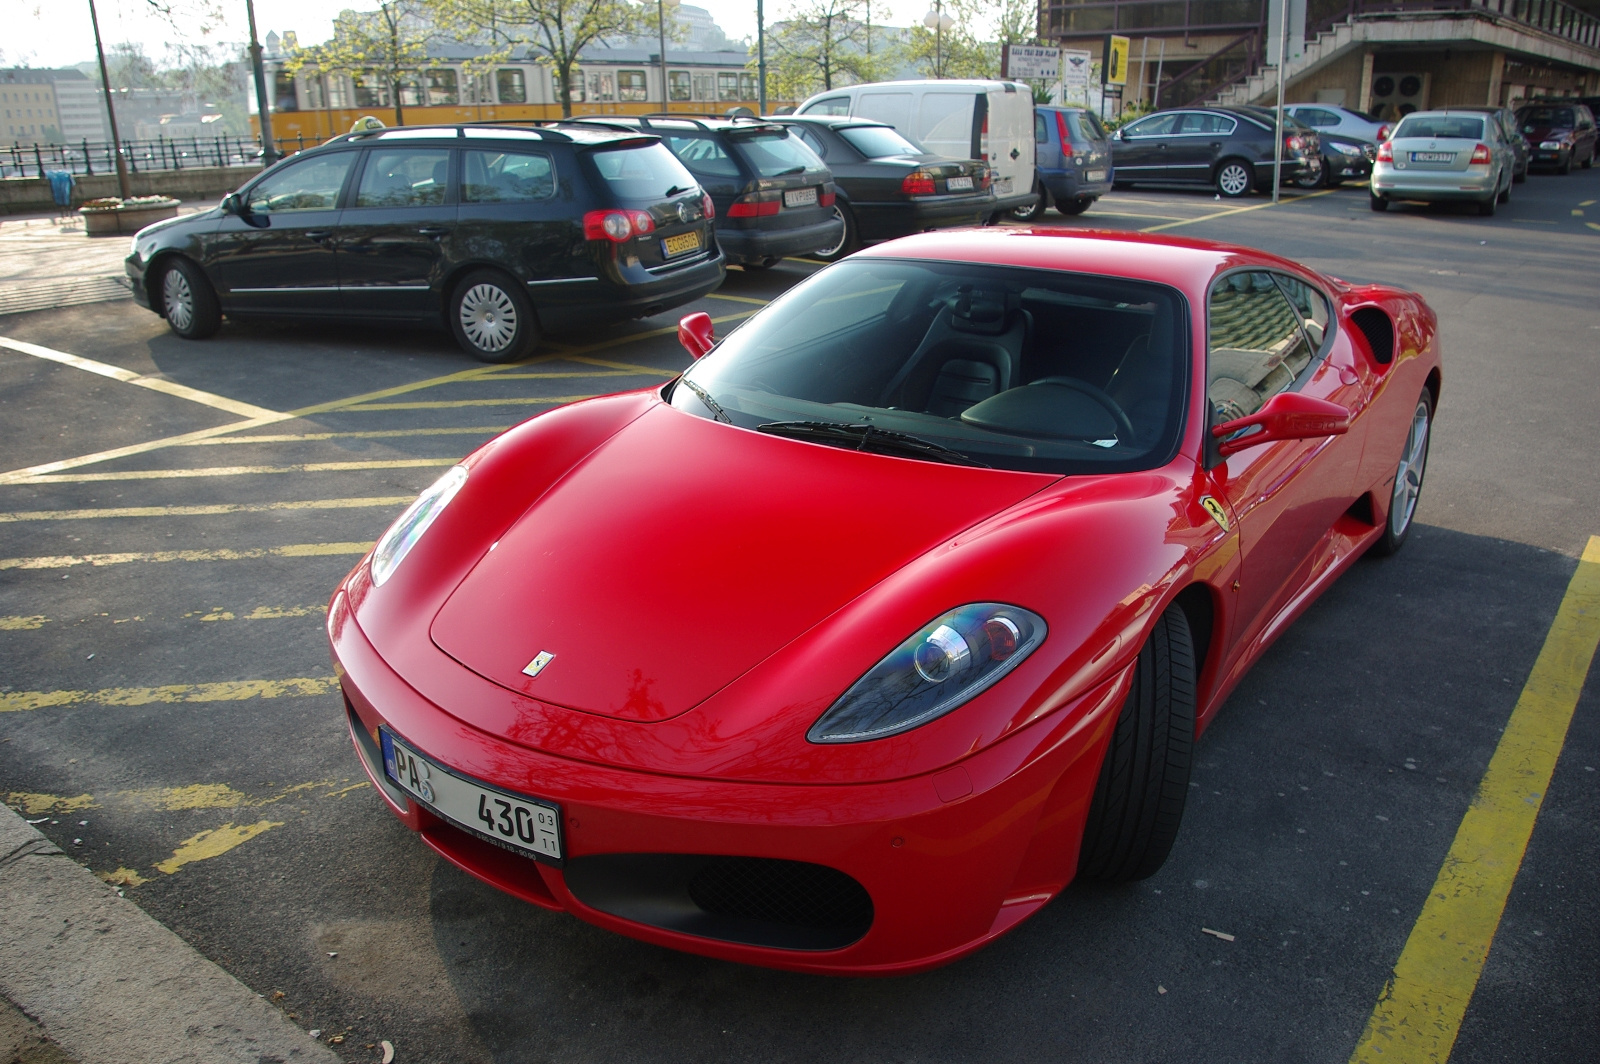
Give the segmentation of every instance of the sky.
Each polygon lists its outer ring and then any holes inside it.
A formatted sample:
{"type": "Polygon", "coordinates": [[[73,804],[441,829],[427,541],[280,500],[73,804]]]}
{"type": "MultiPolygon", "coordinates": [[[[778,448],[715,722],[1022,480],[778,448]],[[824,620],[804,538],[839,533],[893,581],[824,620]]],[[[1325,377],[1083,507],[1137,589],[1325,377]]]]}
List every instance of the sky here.
{"type": "MultiPolygon", "coordinates": [[[[248,35],[244,0],[167,0],[180,11],[177,27],[152,13],[150,0],[96,0],[101,33],[107,47],[125,40],[141,44],[149,57],[160,61],[169,42],[177,38],[193,44],[246,41],[248,35]],[[199,32],[203,21],[196,13],[208,6],[223,13],[225,20],[206,37],[199,32]]],[[[0,24],[7,28],[0,40],[0,65],[68,66],[95,58],[87,0],[0,0],[0,24]]],[[[377,5],[370,0],[254,0],[258,32],[293,30],[308,45],[330,36],[333,17],[341,8],[370,9],[377,5]]],[[[694,0],[708,10],[730,38],[755,37],[755,0],[694,0]]],[[[929,0],[872,0],[873,23],[905,26],[920,20],[929,7],[929,0]]],[[[790,0],[765,0],[765,16],[769,22],[782,17],[794,7],[790,0]]]]}

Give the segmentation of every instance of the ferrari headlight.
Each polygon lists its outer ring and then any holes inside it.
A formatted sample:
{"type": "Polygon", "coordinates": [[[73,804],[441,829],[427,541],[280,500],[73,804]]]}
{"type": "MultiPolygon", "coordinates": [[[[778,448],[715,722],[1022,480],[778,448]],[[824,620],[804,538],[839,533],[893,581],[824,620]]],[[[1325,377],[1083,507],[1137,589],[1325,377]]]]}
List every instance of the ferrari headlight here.
{"type": "Polygon", "coordinates": [[[393,523],[378,542],[372,555],[371,572],[374,585],[383,584],[465,483],[468,475],[466,468],[455,465],[421,494],[393,523]]]}
{"type": "Polygon", "coordinates": [[[906,640],[858,680],[817,720],[807,733],[807,740],[818,743],[856,742],[884,737],[920,726],[964,704],[1000,680],[1043,642],[1047,629],[1044,619],[1024,608],[998,603],[975,603],[942,614],[906,640]]]}

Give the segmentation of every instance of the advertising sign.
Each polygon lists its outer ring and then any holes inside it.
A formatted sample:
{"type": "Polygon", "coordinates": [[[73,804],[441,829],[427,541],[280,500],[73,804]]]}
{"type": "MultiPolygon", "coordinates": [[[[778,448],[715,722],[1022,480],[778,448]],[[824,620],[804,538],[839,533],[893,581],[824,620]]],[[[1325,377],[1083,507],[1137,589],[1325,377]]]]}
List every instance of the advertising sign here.
{"type": "Polygon", "coordinates": [[[1106,40],[1103,74],[1103,83],[1109,85],[1125,85],[1127,81],[1128,61],[1130,46],[1130,40],[1127,36],[1109,35],[1106,40]]]}
{"type": "Polygon", "coordinates": [[[1076,100],[1087,106],[1088,102],[1088,92],[1092,68],[1091,53],[1086,50],[1062,50],[1061,54],[1060,75],[1063,101],[1076,100]]]}
{"type": "Polygon", "coordinates": [[[1023,79],[1028,78],[1053,80],[1060,77],[1061,48],[1010,44],[1003,47],[1002,64],[1002,77],[1023,79]]]}

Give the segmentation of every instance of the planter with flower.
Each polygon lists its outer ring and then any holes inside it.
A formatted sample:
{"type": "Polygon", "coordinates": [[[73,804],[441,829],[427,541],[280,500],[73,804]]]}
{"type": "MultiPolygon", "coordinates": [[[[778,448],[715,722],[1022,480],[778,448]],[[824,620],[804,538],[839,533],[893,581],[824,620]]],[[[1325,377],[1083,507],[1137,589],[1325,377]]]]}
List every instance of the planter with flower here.
{"type": "Polygon", "coordinates": [[[155,195],[134,197],[125,200],[115,197],[107,197],[89,200],[80,207],[79,212],[84,218],[87,235],[131,234],[156,221],[176,217],[180,201],[171,197],[155,195]]]}

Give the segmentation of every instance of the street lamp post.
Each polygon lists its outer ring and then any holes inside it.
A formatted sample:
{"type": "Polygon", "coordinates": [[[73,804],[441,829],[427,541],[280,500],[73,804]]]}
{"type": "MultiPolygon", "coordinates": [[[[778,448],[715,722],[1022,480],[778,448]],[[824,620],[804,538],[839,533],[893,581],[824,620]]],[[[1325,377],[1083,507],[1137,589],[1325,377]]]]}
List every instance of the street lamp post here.
{"type": "Polygon", "coordinates": [[[249,51],[253,72],[257,100],[263,167],[270,167],[278,157],[271,127],[268,96],[265,79],[261,48],[258,41],[253,5],[253,0],[246,0],[249,34],[249,51]]]}
{"type": "Polygon", "coordinates": [[[923,25],[934,32],[936,37],[935,78],[942,78],[944,74],[942,55],[942,33],[954,27],[954,19],[942,12],[942,0],[934,0],[934,6],[923,16],[923,25]]]}
{"type": "Polygon", "coordinates": [[[658,0],[658,32],[660,76],[662,91],[662,112],[670,111],[670,94],[668,86],[668,70],[665,43],[665,0],[658,0]]]}
{"type": "Polygon", "coordinates": [[[767,111],[766,76],[765,44],[764,37],[764,17],[763,0],[756,0],[757,32],[757,40],[758,52],[757,60],[758,90],[758,111],[761,116],[765,116],[767,111]]]}
{"type": "Polygon", "coordinates": [[[94,0],[88,0],[103,88],[105,95],[107,113],[119,186],[120,196],[125,199],[131,197],[131,190],[125,161],[122,155],[113,102],[112,87],[110,82],[100,34],[94,0]]]}

